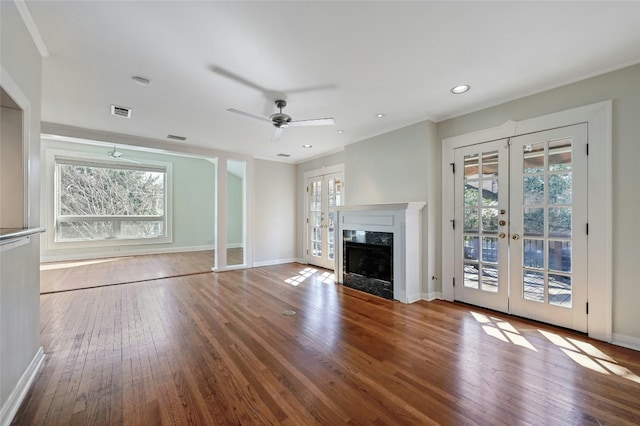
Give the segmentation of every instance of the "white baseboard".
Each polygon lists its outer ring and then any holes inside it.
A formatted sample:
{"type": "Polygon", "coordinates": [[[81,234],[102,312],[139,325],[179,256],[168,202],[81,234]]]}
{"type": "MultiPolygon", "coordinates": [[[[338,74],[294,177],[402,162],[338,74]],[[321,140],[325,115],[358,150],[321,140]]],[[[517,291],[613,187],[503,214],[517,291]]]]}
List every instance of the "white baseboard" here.
{"type": "Polygon", "coordinates": [[[254,260],[253,266],[256,267],[269,266],[290,263],[303,263],[300,259],[292,258],[287,258],[283,259],[277,259],[265,261],[255,262],[254,260]]]}
{"type": "Polygon", "coordinates": [[[437,299],[440,300],[442,299],[442,293],[440,292],[431,292],[427,293],[422,293],[422,300],[428,301],[432,301],[437,299]]]}
{"type": "Polygon", "coordinates": [[[23,374],[0,411],[0,426],[9,426],[23,401],[27,393],[35,379],[42,365],[45,356],[44,353],[43,347],[40,347],[29,365],[23,374]]]}
{"type": "Polygon", "coordinates": [[[612,343],[616,345],[624,347],[638,351],[640,351],[640,338],[635,337],[616,333],[613,333],[612,343]]]}

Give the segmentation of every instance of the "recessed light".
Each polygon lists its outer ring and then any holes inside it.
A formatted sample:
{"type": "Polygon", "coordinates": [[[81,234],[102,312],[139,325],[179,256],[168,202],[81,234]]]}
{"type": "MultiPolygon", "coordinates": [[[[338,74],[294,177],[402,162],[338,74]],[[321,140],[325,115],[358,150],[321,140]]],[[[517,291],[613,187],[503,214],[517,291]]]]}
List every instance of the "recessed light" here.
{"type": "Polygon", "coordinates": [[[312,145],[308,144],[306,144],[301,147],[305,148],[312,148],[312,145]]]}
{"type": "Polygon", "coordinates": [[[385,114],[383,113],[380,113],[376,114],[377,119],[378,118],[382,118],[385,117],[385,114]]]}
{"type": "Polygon", "coordinates": [[[134,76],[131,78],[135,81],[134,82],[140,85],[147,86],[151,84],[151,82],[149,79],[139,76],[134,76]]]}
{"type": "Polygon", "coordinates": [[[343,134],[344,132],[344,130],[337,130],[338,135],[339,134],[343,134]]]}
{"type": "Polygon", "coordinates": [[[451,91],[454,94],[461,94],[467,92],[470,88],[470,86],[468,85],[459,85],[452,88],[451,91]]]}

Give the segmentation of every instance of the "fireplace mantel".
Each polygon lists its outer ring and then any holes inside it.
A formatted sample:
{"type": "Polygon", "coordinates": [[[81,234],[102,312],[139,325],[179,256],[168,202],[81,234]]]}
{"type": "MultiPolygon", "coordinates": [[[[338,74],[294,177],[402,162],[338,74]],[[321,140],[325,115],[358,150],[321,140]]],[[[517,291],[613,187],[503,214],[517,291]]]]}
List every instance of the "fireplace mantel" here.
{"type": "Polygon", "coordinates": [[[426,203],[422,202],[405,202],[403,203],[393,203],[362,205],[340,206],[333,209],[336,213],[336,261],[335,270],[336,280],[343,284],[344,262],[344,231],[348,230],[393,233],[393,298],[404,303],[412,303],[421,299],[422,267],[422,211],[426,203]]]}

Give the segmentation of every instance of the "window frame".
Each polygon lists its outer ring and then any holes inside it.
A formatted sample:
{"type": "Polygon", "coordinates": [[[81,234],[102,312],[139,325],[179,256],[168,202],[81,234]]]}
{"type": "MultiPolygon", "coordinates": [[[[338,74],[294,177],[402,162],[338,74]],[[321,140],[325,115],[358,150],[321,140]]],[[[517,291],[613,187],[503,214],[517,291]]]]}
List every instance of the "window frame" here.
{"type": "Polygon", "coordinates": [[[139,164],[127,163],[122,161],[105,159],[99,155],[57,150],[49,150],[47,157],[47,163],[53,176],[53,183],[50,187],[50,205],[48,223],[51,230],[48,237],[52,248],[65,249],[113,247],[124,246],[164,244],[169,244],[173,242],[172,233],[172,179],[172,163],[147,160],[139,164]],[[156,221],[160,218],[164,223],[165,235],[160,237],[144,238],[111,238],[92,240],[61,240],[58,235],[58,231],[61,217],[65,219],[82,218],[84,216],[59,216],[59,211],[61,176],[60,167],[63,163],[91,167],[99,167],[159,172],[164,173],[164,212],[162,216],[91,216],[91,220],[111,220],[116,225],[124,220],[149,220],[156,221]]]}

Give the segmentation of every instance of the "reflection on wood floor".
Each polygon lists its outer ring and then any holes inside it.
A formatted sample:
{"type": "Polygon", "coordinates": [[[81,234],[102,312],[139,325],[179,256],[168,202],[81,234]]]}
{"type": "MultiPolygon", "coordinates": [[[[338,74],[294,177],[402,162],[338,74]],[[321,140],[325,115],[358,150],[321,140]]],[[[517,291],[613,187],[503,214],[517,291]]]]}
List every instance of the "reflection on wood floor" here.
{"type": "MultiPolygon", "coordinates": [[[[214,264],[214,250],[128,256],[60,262],[45,263],[41,264],[40,281],[40,290],[41,294],[110,285],[143,281],[201,273],[210,272],[214,264]]],[[[243,248],[231,248],[227,250],[228,265],[243,264],[243,248]]]]}
{"type": "Polygon", "coordinates": [[[640,424],[640,353],[590,339],[580,334],[463,305],[440,301],[404,304],[383,299],[334,284],[332,272],[297,264],[290,264],[218,273],[200,274],[146,282],[41,295],[41,341],[46,353],[44,364],[15,419],[14,425],[54,424],[133,425],[187,424],[205,425],[250,424],[260,425],[361,424],[423,425],[432,424],[539,424],[640,424]]]}

